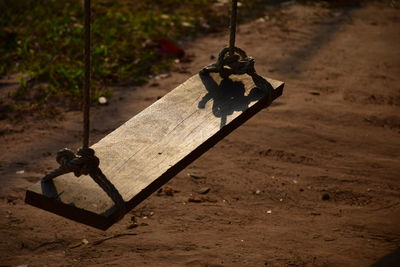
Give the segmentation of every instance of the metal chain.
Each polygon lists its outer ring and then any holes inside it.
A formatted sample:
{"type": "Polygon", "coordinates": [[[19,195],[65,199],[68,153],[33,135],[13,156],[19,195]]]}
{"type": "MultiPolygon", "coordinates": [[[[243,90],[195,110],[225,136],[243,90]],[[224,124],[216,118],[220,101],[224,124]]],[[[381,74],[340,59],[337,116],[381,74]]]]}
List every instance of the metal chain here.
{"type": "Polygon", "coordinates": [[[90,0],[85,0],[84,3],[85,22],[84,25],[84,38],[85,44],[84,55],[85,73],[84,84],[84,88],[83,117],[83,148],[89,148],[90,120],[90,91],[91,69],[91,41],[90,37],[91,15],[90,0]]]}

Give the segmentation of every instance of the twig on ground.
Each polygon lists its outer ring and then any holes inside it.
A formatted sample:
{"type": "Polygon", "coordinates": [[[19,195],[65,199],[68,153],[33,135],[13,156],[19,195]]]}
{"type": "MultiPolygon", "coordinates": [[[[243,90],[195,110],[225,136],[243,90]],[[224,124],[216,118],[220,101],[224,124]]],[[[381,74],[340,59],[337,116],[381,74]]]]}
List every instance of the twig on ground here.
{"type": "Polygon", "coordinates": [[[93,242],[92,241],[92,245],[98,245],[108,240],[124,236],[130,236],[139,235],[136,233],[119,233],[121,234],[116,234],[111,236],[100,239],[93,242]]]}

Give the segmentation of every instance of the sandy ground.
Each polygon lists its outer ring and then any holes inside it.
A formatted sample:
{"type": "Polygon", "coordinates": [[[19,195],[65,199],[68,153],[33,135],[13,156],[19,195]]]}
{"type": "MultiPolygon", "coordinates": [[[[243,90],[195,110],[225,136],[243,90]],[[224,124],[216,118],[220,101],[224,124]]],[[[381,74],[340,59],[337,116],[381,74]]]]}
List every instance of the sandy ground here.
{"type": "MultiPolygon", "coordinates": [[[[293,5],[269,11],[262,18],[239,27],[238,45],[256,58],[256,68],[259,74],[287,82],[284,95],[269,108],[261,112],[172,179],[168,186],[178,191],[172,196],[154,194],[107,231],[103,232],[68,220],[24,204],[24,193],[27,187],[38,181],[47,170],[55,166],[54,153],[61,147],[80,147],[81,115],[77,112],[68,112],[63,120],[29,121],[15,125],[5,120],[0,121],[1,132],[0,139],[0,266],[16,266],[25,264],[29,266],[371,266],[399,266],[400,226],[400,10],[381,4],[369,4],[356,8],[329,9],[319,6],[293,5]],[[190,203],[187,198],[200,195],[195,191],[205,187],[211,188],[207,196],[216,202],[190,203]],[[131,216],[136,218],[138,227],[132,228],[131,216]]],[[[108,106],[94,109],[92,134],[95,141],[105,135],[211,62],[210,55],[216,56],[227,40],[226,34],[216,33],[186,45],[186,51],[194,56],[192,63],[178,63],[168,77],[153,81],[141,88],[119,88],[108,106]]]]}

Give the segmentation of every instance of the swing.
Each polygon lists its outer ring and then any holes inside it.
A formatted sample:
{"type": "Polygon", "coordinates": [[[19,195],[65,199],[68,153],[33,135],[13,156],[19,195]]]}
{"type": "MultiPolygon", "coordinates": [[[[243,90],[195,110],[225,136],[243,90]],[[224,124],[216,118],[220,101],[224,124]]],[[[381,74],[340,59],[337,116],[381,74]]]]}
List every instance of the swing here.
{"type": "Polygon", "coordinates": [[[254,68],[254,59],[247,56],[245,52],[235,46],[237,0],[232,0],[232,8],[230,24],[230,39],[229,46],[221,51],[216,63],[208,65],[195,75],[89,148],[90,76],[90,0],[85,0],[85,72],[84,95],[84,126],[83,147],[75,153],[68,149],[58,151],[56,159],[60,166],[43,177],[41,181],[35,184],[26,191],[25,202],[34,206],[99,229],[105,230],[118,221],[128,212],[144,200],[219,141],[254,115],[271,104],[283,92],[284,82],[269,79],[265,79],[257,74],[254,68]]]}

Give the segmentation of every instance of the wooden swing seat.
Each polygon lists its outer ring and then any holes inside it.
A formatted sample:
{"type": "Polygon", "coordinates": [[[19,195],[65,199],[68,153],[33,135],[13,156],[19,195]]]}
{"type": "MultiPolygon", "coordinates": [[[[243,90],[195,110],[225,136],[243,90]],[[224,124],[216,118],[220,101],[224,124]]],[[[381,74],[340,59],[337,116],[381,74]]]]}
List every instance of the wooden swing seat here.
{"type": "MultiPolygon", "coordinates": [[[[60,176],[49,182],[38,182],[26,191],[25,202],[29,204],[87,225],[105,230],[119,220],[124,215],[144,200],[219,141],[258,112],[270,104],[268,93],[256,88],[251,78],[247,75],[233,75],[228,79],[222,80],[216,73],[208,76],[195,75],[92,146],[100,160],[100,168],[122,197],[127,205],[124,209],[118,208],[102,189],[89,177],[83,176],[77,178],[71,173],[60,176]]],[[[272,101],[282,94],[284,83],[266,78],[272,88],[272,101]]]]}

